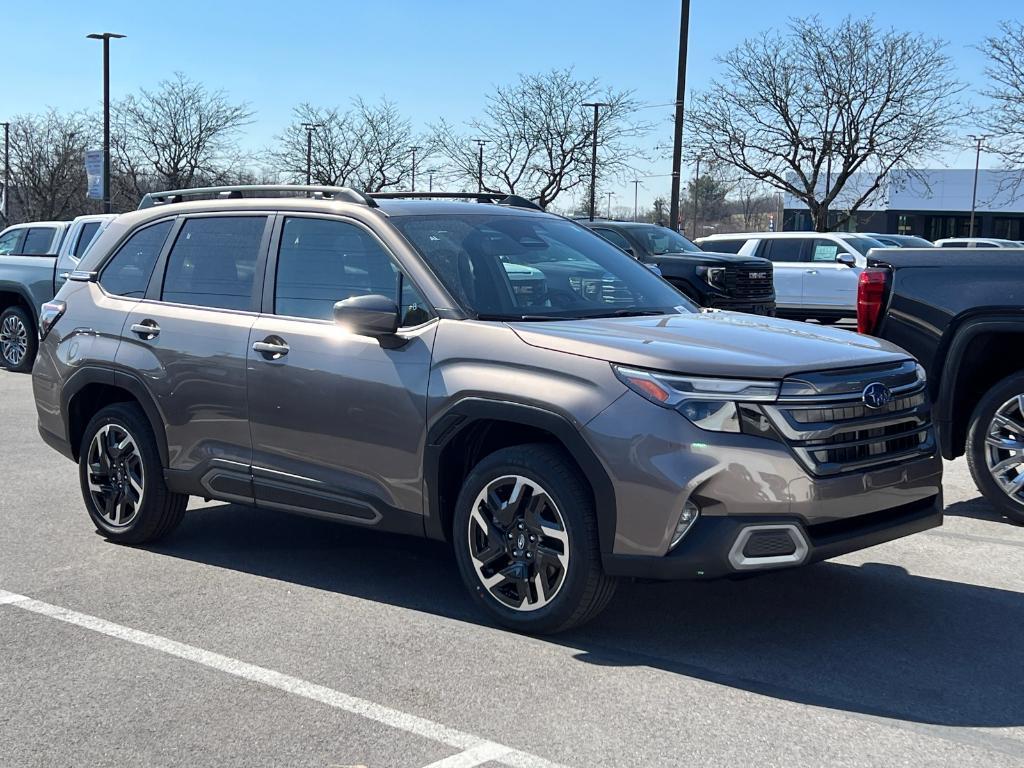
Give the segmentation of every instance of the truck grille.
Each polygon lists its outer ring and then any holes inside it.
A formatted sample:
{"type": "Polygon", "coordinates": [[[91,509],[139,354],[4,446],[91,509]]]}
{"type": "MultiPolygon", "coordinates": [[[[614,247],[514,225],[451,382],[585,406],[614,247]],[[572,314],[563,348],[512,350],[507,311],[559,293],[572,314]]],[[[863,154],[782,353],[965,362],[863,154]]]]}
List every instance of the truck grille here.
{"type": "Polygon", "coordinates": [[[913,361],[893,365],[805,375],[784,382],[781,399],[764,409],[777,432],[812,474],[824,476],[882,466],[935,452],[935,443],[925,382],[913,361]],[[862,400],[862,393],[867,386],[876,382],[886,385],[894,398],[882,407],[870,408],[862,400]]]}
{"type": "Polygon", "coordinates": [[[763,266],[728,266],[726,273],[726,288],[730,296],[739,299],[769,298],[774,295],[773,278],[773,268],[770,263],[763,266]]]}

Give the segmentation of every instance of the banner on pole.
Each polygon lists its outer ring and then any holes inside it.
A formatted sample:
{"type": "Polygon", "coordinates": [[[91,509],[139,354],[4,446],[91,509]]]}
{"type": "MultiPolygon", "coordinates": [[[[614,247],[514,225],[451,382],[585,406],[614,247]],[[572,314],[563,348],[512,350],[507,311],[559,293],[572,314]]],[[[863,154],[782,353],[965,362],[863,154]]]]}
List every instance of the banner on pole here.
{"type": "Polygon", "coordinates": [[[85,155],[85,165],[88,181],[87,197],[93,199],[104,199],[103,180],[103,171],[104,159],[102,150],[86,150],[85,155]]]}

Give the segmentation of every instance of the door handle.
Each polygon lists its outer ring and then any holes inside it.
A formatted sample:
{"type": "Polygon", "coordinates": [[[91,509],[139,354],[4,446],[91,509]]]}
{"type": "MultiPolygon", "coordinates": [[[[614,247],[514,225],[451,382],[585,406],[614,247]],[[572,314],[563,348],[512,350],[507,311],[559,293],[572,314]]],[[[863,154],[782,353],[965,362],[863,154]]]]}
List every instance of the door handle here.
{"type": "Polygon", "coordinates": [[[252,349],[262,355],[268,360],[276,360],[288,354],[289,348],[286,342],[278,336],[270,336],[262,341],[253,342],[252,349]]]}
{"type": "Polygon", "coordinates": [[[160,332],[160,328],[156,322],[152,320],[145,320],[140,323],[135,323],[130,326],[130,330],[144,340],[150,340],[158,336],[160,332]]]}
{"type": "Polygon", "coordinates": [[[810,270],[805,270],[805,274],[817,274],[818,272],[818,270],[814,270],[808,269],[810,270]]]}

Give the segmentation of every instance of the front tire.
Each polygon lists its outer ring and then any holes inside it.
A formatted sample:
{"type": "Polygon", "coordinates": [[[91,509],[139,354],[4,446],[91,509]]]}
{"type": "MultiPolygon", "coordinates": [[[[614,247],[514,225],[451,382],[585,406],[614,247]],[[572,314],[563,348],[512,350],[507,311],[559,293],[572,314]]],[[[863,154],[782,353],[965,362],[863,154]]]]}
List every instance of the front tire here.
{"type": "Polygon", "coordinates": [[[468,475],[458,499],[453,524],[453,542],[460,573],[474,600],[499,623],[514,630],[539,634],[560,632],[589,621],[608,605],[617,582],[602,571],[594,504],[587,482],[562,450],[543,444],[529,444],[500,450],[484,458],[468,475]]]}
{"type": "Polygon", "coordinates": [[[118,402],[102,409],[91,419],[84,432],[79,455],[80,483],[85,504],[98,533],[117,543],[138,544],[155,541],[167,535],[181,522],[189,496],[171,492],[166,486],[153,428],[138,405],[118,402]]]}
{"type": "Polygon", "coordinates": [[[0,364],[12,372],[26,372],[30,371],[37,352],[38,340],[34,325],[27,312],[20,307],[13,306],[7,308],[0,316],[0,364]]]}
{"type": "Polygon", "coordinates": [[[970,421],[966,451],[969,468],[979,490],[1000,513],[1015,522],[1024,524],[1024,371],[1005,378],[989,390],[982,398],[975,409],[970,421]]]}

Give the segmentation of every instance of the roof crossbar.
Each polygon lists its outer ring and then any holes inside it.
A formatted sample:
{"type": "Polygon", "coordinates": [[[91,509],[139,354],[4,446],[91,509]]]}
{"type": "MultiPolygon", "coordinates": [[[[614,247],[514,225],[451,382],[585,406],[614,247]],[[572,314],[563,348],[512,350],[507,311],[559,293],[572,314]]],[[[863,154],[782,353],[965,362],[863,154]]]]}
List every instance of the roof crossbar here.
{"type": "Polygon", "coordinates": [[[139,205],[139,209],[160,205],[182,202],[188,199],[230,199],[264,197],[302,196],[316,199],[335,200],[377,207],[376,202],[365,194],[347,187],[294,185],[285,184],[281,185],[239,185],[207,187],[147,193],[142,199],[139,205]]]}

